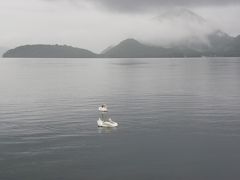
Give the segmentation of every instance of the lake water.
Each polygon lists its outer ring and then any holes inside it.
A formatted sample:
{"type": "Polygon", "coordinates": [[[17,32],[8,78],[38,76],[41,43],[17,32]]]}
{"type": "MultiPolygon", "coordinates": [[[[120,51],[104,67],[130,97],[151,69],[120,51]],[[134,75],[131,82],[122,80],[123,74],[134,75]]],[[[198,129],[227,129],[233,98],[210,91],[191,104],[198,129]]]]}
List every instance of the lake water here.
{"type": "Polygon", "coordinates": [[[188,59],[0,59],[0,180],[121,180],[132,179],[143,180],[147,179],[166,180],[240,180],[240,58],[190,58],[188,59]],[[119,123],[119,127],[114,129],[98,128],[96,122],[99,115],[97,108],[102,103],[108,104],[111,118],[119,123]]]}

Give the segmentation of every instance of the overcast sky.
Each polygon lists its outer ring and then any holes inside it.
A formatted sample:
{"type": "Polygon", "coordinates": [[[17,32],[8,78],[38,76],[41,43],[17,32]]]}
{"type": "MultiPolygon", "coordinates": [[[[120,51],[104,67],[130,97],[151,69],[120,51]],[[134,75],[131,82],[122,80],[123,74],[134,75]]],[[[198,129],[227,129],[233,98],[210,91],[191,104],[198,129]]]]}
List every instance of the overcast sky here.
{"type": "MultiPolygon", "coordinates": [[[[206,19],[214,28],[218,28],[227,33],[233,36],[240,34],[240,0],[148,0],[0,0],[0,47],[7,47],[11,48],[19,45],[30,44],[66,44],[88,49],[95,52],[99,52],[108,46],[116,43],[127,38],[139,38],[143,40],[152,39],[159,39],[159,42],[164,40],[160,37],[167,37],[165,40],[175,35],[182,36],[186,35],[190,31],[183,28],[189,25],[184,18],[180,21],[166,22],[160,22],[152,21],[152,19],[169,10],[176,8],[187,8],[206,19]],[[181,23],[176,26],[173,22],[181,23]]],[[[190,28],[196,35],[198,30],[203,33],[209,32],[209,28],[196,26],[190,28]]]]}

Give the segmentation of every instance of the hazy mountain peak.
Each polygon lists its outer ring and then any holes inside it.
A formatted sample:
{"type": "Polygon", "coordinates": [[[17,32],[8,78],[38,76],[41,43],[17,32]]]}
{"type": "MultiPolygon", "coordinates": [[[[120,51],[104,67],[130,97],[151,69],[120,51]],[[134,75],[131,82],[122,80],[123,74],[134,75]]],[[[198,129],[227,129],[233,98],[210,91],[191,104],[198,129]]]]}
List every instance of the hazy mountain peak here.
{"type": "Polygon", "coordinates": [[[169,20],[184,19],[182,20],[186,21],[201,23],[205,23],[207,22],[204,18],[190,10],[185,8],[172,8],[174,9],[170,9],[164,12],[160,15],[154,18],[155,19],[159,21],[169,20]]]}
{"type": "Polygon", "coordinates": [[[228,37],[230,36],[226,33],[220,30],[216,30],[216,31],[211,34],[215,34],[213,35],[220,37],[228,37]]]}
{"type": "Polygon", "coordinates": [[[138,41],[132,38],[128,38],[128,39],[122,41],[119,43],[124,45],[127,44],[140,44],[138,41]]]}
{"type": "Polygon", "coordinates": [[[140,42],[139,42],[136,40],[132,38],[127,38],[129,39],[126,39],[122,41],[118,44],[116,46],[112,45],[108,47],[101,52],[101,54],[106,54],[117,46],[118,47],[126,47],[137,46],[141,45],[140,42]]]}
{"type": "Polygon", "coordinates": [[[168,47],[177,46],[184,43],[188,46],[192,46],[193,44],[198,47],[203,45],[208,46],[209,45],[208,36],[217,29],[212,24],[196,13],[188,9],[184,8],[173,8],[164,12],[160,15],[152,19],[148,24],[146,22],[146,27],[151,27],[147,29],[142,28],[145,32],[139,32],[140,35],[135,39],[137,39],[147,44],[158,46],[168,47]]]}

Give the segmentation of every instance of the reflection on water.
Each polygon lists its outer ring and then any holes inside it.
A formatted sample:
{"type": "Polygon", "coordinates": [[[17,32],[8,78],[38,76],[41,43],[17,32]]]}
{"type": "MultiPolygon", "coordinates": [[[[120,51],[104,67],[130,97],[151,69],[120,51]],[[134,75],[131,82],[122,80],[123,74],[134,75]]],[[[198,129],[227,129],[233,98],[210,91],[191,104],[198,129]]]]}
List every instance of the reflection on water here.
{"type": "Polygon", "coordinates": [[[1,59],[0,66],[0,180],[9,180],[39,180],[66,179],[70,180],[81,179],[159,179],[170,180],[186,179],[213,180],[240,179],[239,167],[240,163],[240,92],[240,58],[197,58],[195,59],[1,59]],[[108,103],[112,120],[121,124],[116,128],[97,128],[97,121],[99,117],[98,106],[104,102],[108,103]]]}
{"type": "Polygon", "coordinates": [[[98,129],[98,133],[112,133],[116,131],[117,131],[117,127],[110,128],[98,127],[97,131],[98,129]]]}

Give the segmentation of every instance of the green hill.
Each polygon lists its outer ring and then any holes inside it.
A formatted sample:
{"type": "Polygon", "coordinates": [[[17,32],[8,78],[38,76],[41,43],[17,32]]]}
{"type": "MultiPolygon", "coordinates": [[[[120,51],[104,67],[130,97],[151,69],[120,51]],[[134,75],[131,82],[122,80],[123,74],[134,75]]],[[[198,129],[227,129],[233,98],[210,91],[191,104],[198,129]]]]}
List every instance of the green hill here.
{"type": "Polygon", "coordinates": [[[3,54],[3,57],[8,57],[15,58],[13,57],[22,58],[94,58],[98,56],[94,53],[90,51],[83,49],[73,47],[64,45],[24,45],[26,46],[21,46],[7,51],[7,52],[3,54]]]}

